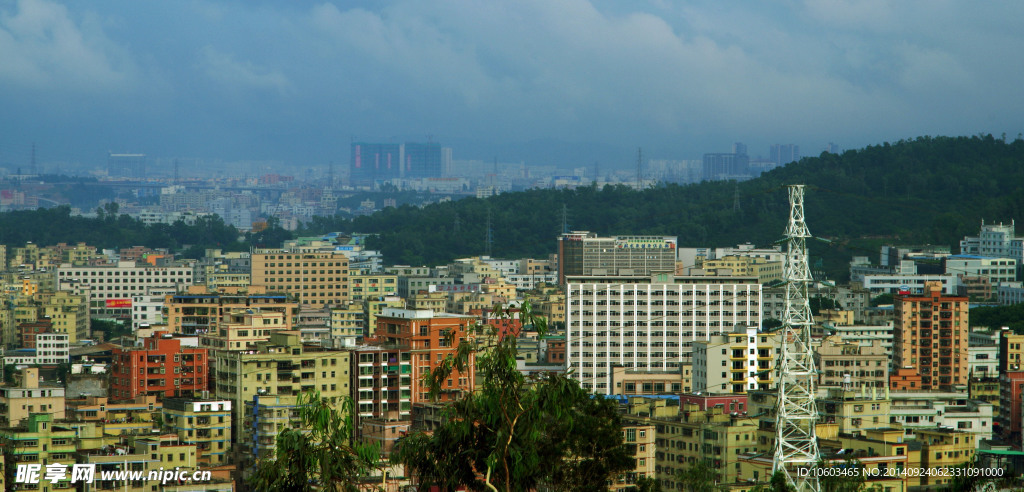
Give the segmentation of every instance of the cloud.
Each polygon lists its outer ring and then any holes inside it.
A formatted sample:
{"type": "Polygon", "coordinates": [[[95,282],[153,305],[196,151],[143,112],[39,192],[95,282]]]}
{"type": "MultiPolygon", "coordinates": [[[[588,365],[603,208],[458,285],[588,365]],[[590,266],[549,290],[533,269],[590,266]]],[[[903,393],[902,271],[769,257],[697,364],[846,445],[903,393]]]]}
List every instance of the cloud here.
{"type": "MultiPolygon", "coordinates": [[[[771,143],[801,143],[806,150],[831,140],[849,148],[923,134],[1019,133],[1024,100],[1016,96],[1015,81],[1024,76],[1024,66],[1012,62],[1024,48],[1024,36],[1013,22],[1024,14],[1024,4],[1009,2],[983,8],[952,1],[814,0],[738,3],[697,0],[686,2],[621,2],[584,0],[315,2],[233,2],[144,3],[120,0],[59,4],[43,0],[24,0],[0,12],[0,84],[64,110],[68,101],[53,94],[109,94],[106,104],[94,103],[64,121],[125,121],[129,110],[135,128],[152,130],[153,140],[176,134],[175,142],[214,142],[181,153],[197,156],[210,146],[288,156],[298,149],[339,153],[338,135],[366,138],[434,134],[438,140],[480,140],[500,143],[544,139],[665,148],[672,158],[695,158],[741,139],[755,152],[771,143]],[[114,98],[132,92],[134,98],[118,106],[114,98]]],[[[18,99],[0,92],[0,110],[11,108],[18,99]]]]}
{"type": "Polygon", "coordinates": [[[238,61],[232,55],[222,52],[209,45],[204,47],[199,51],[198,62],[201,70],[211,79],[230,90],[245,90],[249,89],[270,90],[284,96],[290,95],[292,91],[291,84],[286,76],[279,72],[261,67],[247,61],[238,61]]]}
{"type": "Polygon", "coordinates": [[[128,55],[105,36],[96,18],[89,13],[74,17],[64,5],[44,0],[19,0],[12,9],[0,12],[0,61],[0,81],[17,87],[63,91],[88,92],[123,87],[130,83],[134,76],[135,69],[128,55]]]}

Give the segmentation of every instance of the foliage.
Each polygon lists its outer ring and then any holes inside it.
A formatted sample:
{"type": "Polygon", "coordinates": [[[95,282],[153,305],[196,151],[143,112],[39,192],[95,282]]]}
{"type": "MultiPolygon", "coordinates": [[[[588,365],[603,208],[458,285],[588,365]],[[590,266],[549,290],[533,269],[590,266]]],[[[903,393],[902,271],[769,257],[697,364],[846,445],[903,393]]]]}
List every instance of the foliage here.
{"type": "Polygon", "coordinates": [[[998,329],[1005,326],[1009,327],[1017,334],[1024,334],[1024,304],[1015,304],[1003,306],[982,306],[969,309],[969,319],[971,327],[987,327],[998,329]]]}
{"type": "Polygon", "coordinates": [[[642,477],[637,479],[633,487],[625,489],[634,492],[662,492],[662,488],[660,482],[654,477],[642,477]]]}
{"type": "MultiPolygon", "coordinates": [[[[516,337],[508,336],[498,339],[496,327],[490,325],[486,334],[491,343],[481,347],[472,339],[460,342],[455,355],[448,356],[425,380],[434,396],[452,371],[466,371],[475,360],[478,391],[463,396],[446,408],[444,422],[431,434],[414,434],[398,441],[392,460],[404,464],[417,475],[423,487],[435,486],[443,490],[453,490],[463,486],[473,490],[513,491],[532,490],[542,485],[549,490],[606,490],[606,482],[634,465],[623,443],[620,422],[614,402],[591,394],[566,375],[551,373],[526,377],[516,367],[516,337]]],[[[525,327],[531,327],[543,336],[546,331],[546,321],[533,313],[530,302],[523,302],[519,315],[525,327]]],[[[499,317],[508,319],[512,313],[496,308],[499,317]]]]}
{"type": "Polygon", "coordinates": [[[848,262],[852,256],[877,255],[879,243],[956,245],[963,236],[977,233],[982,218],[1006,221],[1024,215],[1024,139],[1006,142],[987,135],[972,137],[923,137],[804,159],[745,182],[706,182],[689,185],[669,184],[639,191],[624,186],[582,187],[571,190],[535,190],[503,194],[484,200],[473,198],[421,207],[403,206],[352,219],[340,217],[319,218],[309,231],[354,231],[377,234],[367,245],[383,251],[386,262],[409,264],[443,264],[455,258],[483,253],[488,209],[494,226],[493,256],[510,258],[545,256],[553,250],[562,225],[559,210],[566,204],[571,217],[571,228],[605,234],[677,234],[681,245],[726,246],[744,242],[767,245],[780,238],[788,217],[788,203],[782,190],[786,184],[803,183],[808,186],[804,204],[811,234],[832,239],[827,243],[813,241],[808,244],[812,264],[821,259],[823,272],[838,282],[848,277],[848,262]],[[740,213],[733,210],[734,193],[739,190],[740,213]]]}
{"type": "Polygon", "coordinates": [[[809,299],[809,305],[813,316],[819,316],[822,310],[829,310],[842,309],[842,305],[830,298],[819,296],[815,296],[810,298],[809,299]]]}
{"type": "Polygon", "coordinates": [[[894,298],[893,294],[889,293],[885,293],[871,298],[870,303],[870,307],[876,307],[884,305],[890,305],[894,304],[894,298]]]}
{"type": "Polygon", "coordinates": [[[114,340],[124,336],[128,336],[132,335],[132,331],[131,326],[121,321],[109,319],[90,319],[91,332],[100,332],[104,334],[104,340],[109,341],[114,340]]]}
{"type": "Polygon", "coordinates": [[[328,488],[345,491],[366,490],[357,485],[363,479],[383,469],[379,447],[374,444],[352,444],[353,423],[351,398],[342,399],[338,409],[320,397],[319,392],[307,392],[298,397],[296,405],[299,409],[301,425],[299,429],[286,429],[278,435],[276,446],[276,457],[259,460],[256,465],[256,471],[249,479],[249,485],[256,490],[310,491],[328,488]]]}
{"type": "Polygon", "coordinates": [[[165,248],[178,253],[190,245],[198,245],[200,253],[206,248],[218,248],[235,251],[248,250],[248,245],[239,241],[239,231],[217,216],[201,217],[192,226],[180,221],[173,224],[157,224],[147,225],[125,214],[117,215],[116,203],[108,203],[100,217],[92,218],[71,215],[71,208],[66,206],[30,211],[14,211],[0,214],[0,243],[10,247],[22,245],[30,241],[40,245],[83,242],[99,248],[121,248],[139,245],[155,248],[165,248]]]}
{"type": "Polygon", "coordinates": [[[716,484],[720,475],[704,460],[699,460],[683,471],[678,472],[678,478],[686,492],[715,492],[717,489],[716,484]]]}

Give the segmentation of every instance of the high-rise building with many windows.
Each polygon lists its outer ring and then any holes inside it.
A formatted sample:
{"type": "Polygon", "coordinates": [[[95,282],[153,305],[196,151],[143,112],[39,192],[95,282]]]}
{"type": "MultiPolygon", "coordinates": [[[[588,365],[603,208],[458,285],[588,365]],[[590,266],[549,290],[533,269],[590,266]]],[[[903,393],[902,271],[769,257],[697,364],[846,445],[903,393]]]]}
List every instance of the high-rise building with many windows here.
{"type": "Polygon", "coordinates": [[[921,389],[951,391],[957,386],[966,386],[969,378],[968,361],[968,297],[963,297],[943,295],[941,282],[926,282],[923,293],[895,297],[895,315],[893,369],[914,368],[921,377],[921,389]]]}
{"type": "Polygon", "coordinates": [[[676,276],[669,271],[642,276],[599,277],[569,276],[566,285],[566,369],[587,388],[601,394],[616,394],[613,368],[624,367],[627,372],[676,373],[685,365],[692,363],[693,343],[733,332],[737,325],[761,327],[761,284],[754,277],[676,276]]]}

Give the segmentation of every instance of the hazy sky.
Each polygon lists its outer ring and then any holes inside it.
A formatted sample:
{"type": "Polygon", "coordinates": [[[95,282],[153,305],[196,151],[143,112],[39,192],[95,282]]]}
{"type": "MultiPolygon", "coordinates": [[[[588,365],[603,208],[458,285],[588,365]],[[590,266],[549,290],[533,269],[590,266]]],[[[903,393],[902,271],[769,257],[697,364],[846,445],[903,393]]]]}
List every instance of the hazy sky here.
{"type": "Polygon", "coordinates": [[[427,140],[453,145],[455,159],[519,159],[518,148],[581,148],[590,143],[597,152],[580,152],[578,164],[602,160],[605,166],[626,165],[640,146],[650,158],[695,159],[705,152],[727,152],[733,141],[747,142],[751,154],[766,154],[770,143],[798,143],[804,155],[817,155],[830,140],[847,149],[922,135],[1016,134],[1024,130],[1024,62],[1024,2],[830,0],[725,2],[540,0],[307,2],[303,1],[92,1],[0,0],[0,162],[22,162],[36,141],[41,160],[103,163],[107,150],[242,160],[282,160],[299,164],[349,163],[349,141],[427,140]]]}

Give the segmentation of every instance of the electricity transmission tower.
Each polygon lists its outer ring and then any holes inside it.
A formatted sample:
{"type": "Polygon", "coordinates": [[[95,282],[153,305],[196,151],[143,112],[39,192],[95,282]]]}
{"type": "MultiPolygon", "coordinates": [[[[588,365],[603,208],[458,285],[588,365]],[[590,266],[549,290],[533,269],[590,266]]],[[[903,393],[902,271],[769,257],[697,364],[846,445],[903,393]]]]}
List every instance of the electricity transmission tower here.
{"type": "Polygon", "coordinates": [[[815,401],[816,393],[815,380],[816,374],[810,332],[813,321],[808,298],[808,288],[812,280],[805,242],[810,236],[804,217],[804,185],[789,185],[788,192],[790,207],[790,218],[785,233],[786,251],[784,267],[784,280],[786,284],[786,301],[781,338],[781,351],[776,414],[776,438],[772,472],[782,471],[786,476],[787,482],[795,487],[796,492],[820,492],[819,481],[814,472],[820,458],[815,427],[818,416],[815,401]],[[807,473],[798,473],[797,468],[807,468],[807,473]]]}

